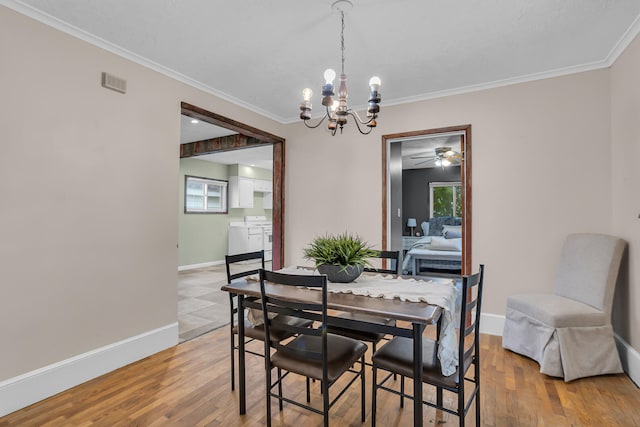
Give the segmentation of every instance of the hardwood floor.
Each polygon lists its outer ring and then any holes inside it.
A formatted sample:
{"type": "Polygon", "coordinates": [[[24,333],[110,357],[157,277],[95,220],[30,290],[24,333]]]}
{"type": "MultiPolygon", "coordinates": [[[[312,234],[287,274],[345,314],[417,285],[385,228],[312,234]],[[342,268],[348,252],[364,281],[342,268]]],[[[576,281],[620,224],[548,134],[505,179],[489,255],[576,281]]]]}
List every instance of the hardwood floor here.
{"type": "MultiPolygon", "coordinates": [[[[248,374],[247,415],[240,417],[238,413],[237,391],[230,391],[228,328],[221,328],[64,392],[0,419],[0,426],[261,426],[265,423],[263,359],[248,355],[248,374]]],[[[605,376],[579,380],[569,383],[541,375],[535,362],[502,349],[500,336],[481,336],[482,370],[481,385],[482,425],[488,426],[640,426],[640,391],[625,375],[605,376]]],[[[371,384],[367,388],[367,421],[362,425],[359,413],[359,386],[354,387],[331,409],[331,422],[335,427],[370,425],[371,384]]],[[[412,424],[412,403],[405,400],[405,409],[399,409],[398,396],[379,391],[377,421],[379,426],[408,426],[412,424]]],[[[277,403],[273,401],[273,426],[321,426],[320,416],[286,404],[283,412],[278,412],[277,403]]],[[[425,426],[457,425],[457,418],[425,407],[425,426]]],[[[285,388],[285,392],[304,397],[304,381],[295,379],[285,388]]],[[[317,388],[313,387],[312,402],[321,403],[317,388]]],[[[474,426],[473,405],[467,418],[468,425],[474,426]]],[[[425,398],[433,395],[431,388],[425,386],[425,398]]],[[[372,378],[368,370],[368,382],[372,378]]]]}

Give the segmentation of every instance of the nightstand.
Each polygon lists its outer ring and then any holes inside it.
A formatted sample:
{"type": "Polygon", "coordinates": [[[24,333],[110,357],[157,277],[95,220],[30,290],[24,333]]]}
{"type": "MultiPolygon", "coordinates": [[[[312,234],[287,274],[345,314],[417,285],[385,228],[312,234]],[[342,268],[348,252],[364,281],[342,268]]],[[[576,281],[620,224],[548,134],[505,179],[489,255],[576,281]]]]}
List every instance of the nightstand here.
{"type": "Polygon", "coordinates": [[[416,242],[422,238],[422,236],[404,236],[402,237],[403,241],[403,250],[406,251],[410,249],[416,242]]]}

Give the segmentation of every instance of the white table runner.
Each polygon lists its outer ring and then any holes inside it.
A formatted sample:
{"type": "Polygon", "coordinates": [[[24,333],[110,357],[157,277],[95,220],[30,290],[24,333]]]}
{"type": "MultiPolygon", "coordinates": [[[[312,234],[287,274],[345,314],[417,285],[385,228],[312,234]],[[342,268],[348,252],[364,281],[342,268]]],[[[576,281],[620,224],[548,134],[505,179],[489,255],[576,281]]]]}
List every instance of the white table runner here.
{"type": "MultiPolygon", "coordinates": [[[[459,291],[456,287],[454,280],[445,279],[418,280],[411,278],[395,278],[391,275],[373,274],[375,275],[366,274],[349,283],[340,283],[328,282],[327,292],[347,293],[378,298],[393,299],[397,298],[403,301],[422,302],[441,307],[443,311],[442,327],[438,349],[438,355],[441,365],[443,374],[447,376],[454,373],[458,364],[457,341],[454,318],[459,291]]],[[[320,275],[316,270],[294,267],[287,267],[277,271],[280,273],[291,274],[320,275]]],[[[250,309],[248,319],[255,324],[261,324],[263,320],[261,311],[254,314],[250,309]]],[[[247,278],[249,280],[259,280],[256,276],[247,278]]]]}

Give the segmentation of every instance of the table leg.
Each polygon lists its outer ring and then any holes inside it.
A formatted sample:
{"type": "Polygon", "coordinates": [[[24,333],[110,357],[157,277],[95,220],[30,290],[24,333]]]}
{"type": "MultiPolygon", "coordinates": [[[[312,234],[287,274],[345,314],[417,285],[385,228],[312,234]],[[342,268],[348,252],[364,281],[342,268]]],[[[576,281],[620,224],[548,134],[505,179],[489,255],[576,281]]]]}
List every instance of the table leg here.
{"type": "Polygon", "coordinates": [[[238,294],[238,338],[238,368],[239,380],[238,378],[239,386],[239,409],[240,415],[244,415],[246,412],[246,395],[245,372],[245,359],[244,314],[244,298],[242,294],[238,294]]]}
{"type": "Polygon", "coordinates": [[[413,323],[413,339],[414,347],[413,351],[414,361],[414,390],[413,394],[414,398],[414,427],[422,426],[423,411],[422,380],[422,339],[423,325],[417,323],[413,323]]]}

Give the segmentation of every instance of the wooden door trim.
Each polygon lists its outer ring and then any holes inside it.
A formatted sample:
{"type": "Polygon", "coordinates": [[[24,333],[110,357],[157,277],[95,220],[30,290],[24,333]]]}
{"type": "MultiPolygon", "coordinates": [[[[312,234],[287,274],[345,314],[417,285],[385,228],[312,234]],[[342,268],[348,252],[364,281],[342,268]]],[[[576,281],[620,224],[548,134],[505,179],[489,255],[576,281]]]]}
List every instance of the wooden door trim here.
{"type": "Polygon", "coordinates": [[[388,250],[387,221],[387,198],[388,184],[387,179],[388,173],[387,144],[389,140],[444,133],[457,132],[464,132],[465,136],[465,140],[461,147],[463,156],[461,171],[461,183],[463,191],[463,203],[464,213],[462,222],[463,238],[463,247],[462,274],[471,274],[472,268],[472,254],[471,250],[472,242],[472,183],[471,166],[472,162],[471,149],[471,124],[454,126],[384,135],[382,137],[382,247],[388,250]]]}
{"type": "Polygon", "coordinates": [[[273,270],[282,268],[285,254],[284,249],[284,220],[285,198],[284,185],[285,163],[285,139],[278,136],[187,103],[181,102],[181,114],[190,117],[238,132],[241,136],[227,139],[219,138],[214,140],[200,141],[191,144],[188,149],[180,148],[180,157],[185,158],[229,150],[254,147],[262,145],[273,145],[273,255],[272,266],[273,270]]]}

